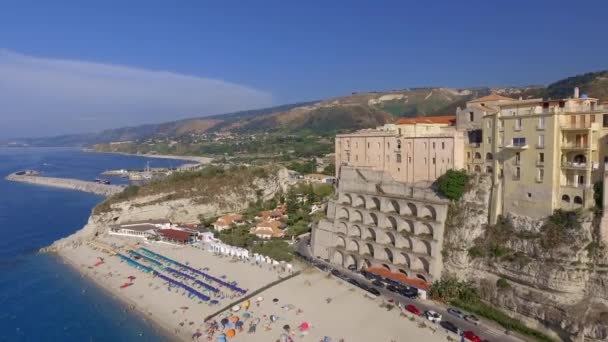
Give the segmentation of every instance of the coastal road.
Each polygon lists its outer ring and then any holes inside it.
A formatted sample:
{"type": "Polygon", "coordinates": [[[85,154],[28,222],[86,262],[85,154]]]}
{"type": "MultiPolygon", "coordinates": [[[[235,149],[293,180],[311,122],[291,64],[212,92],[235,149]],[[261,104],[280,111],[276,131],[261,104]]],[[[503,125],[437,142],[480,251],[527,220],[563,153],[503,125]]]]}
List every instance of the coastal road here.
{"type": "MultiPolygon", "coordinates": [[[[318,262],[332,269],[337,269],[343,274],[355,280],[361,284],[365,284],[378,290],[384,298],[392,299],[396,303],[400,303],[404,306],[408,304],[413,304],[423,312],[427,310],[432,310],[437,312],[442,315],[442,320],[452,322],[459,328],[464,331],[471,330],[483,340],[502,342],[520,342],[524,340],[511,335],[505,334],[505,329],[490,321],[481,318],[478,326],[455,316],[447,312],[448,308],[432,301],[424,301],[415,299],[411,299],[389,291],[384,288],[377,287],[371,284],[371,282],[359,273],[352,272],[340,266],[328,263],[320,259],[314,259],[318,262]]],[[[307,245],[311,236],[307,236],[300,239],[294,246],[296,250],[302,255],[311,258],[312,256],[310,248],[307,245]]],[[[452,336],[456,337],[457,335],[450,332],[452,336]]]]}

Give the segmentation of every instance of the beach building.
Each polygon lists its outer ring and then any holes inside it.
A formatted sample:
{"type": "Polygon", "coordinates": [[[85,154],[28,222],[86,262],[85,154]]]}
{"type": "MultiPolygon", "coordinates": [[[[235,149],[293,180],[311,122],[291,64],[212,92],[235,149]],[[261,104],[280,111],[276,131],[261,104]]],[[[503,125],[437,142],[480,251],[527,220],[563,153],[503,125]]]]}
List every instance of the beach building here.
{"type": "Polygon", "coordinates": [[[238,214],[229,214],[221,216],[213,223],[213,226],[214,230],[218,231],[222,231],[231,228],[233,224],[236,225],[241,225],[245,223],[242,215],[238,214]]]}
{"type": "Polygon", "coordinates": [[[264,220],[256,225],[255,227],[251,228],[250,233],[257,236],[257,237],[262,239],[279,238],[284,237],[284,224],[276,220],[264,220]]]}
{"type": "Polygon", "coordinates": [[[598,104],[598,100],[581,94],[576,87],[571,98],[559,99],[514,99],[494,94],[468,102],[466,107],[457,111],[457,128],[465,134],[465,163],[467,171],[491,175],[493,182],[493,188],[491,208],[491,221],[495,222],[499,214],[510,213],[538,218],[550,216],[555,209],[575,210],[594,207],[593,190],[594,183],[603,179],[608,161],[608,152],[604,147],[608,139],[608,109],[598,104]]]}
{"type": "Polygon", "coordinates": [[[313,254],[318,257],[329,260],[334,264],[345,268],[350,267],[360,269],[383,268],[388,272],[414,280],[429,283],[440,277],[442,269],[442,254],[443,234],[449,201],[439,197],[429,186],[419,186],[395,180],[390,170],[363,169],[344,165],[340,169],[337,193],[337,199],[330,199],[327,205],[327,216],[314,226],[312,231],[311,244],[313,254]]]}
{"type": "Polygon", "coordinates": [[[450,169],[462,169],[464,165],[463,157],[464,141],[463,132],[457,131],[455,126],[456,116],[439,116],[437,117],[421,117],[400,119],[394,124],[389,124],[373,129],[365,129],[349,134],[340,134],[335,137],[335,149],[336,177],[340,176],[340,168],[344,166],[388,172],[396,181],[409,183],[433,181],[450,169]]]}
{"type": "Polygon", "coordinates": [[[156,237],[157,235],[156,231],[159,229],[156,225],[150,224],[132,224],[125,226],[115,226],[110,229],[110,234],[142,238],[146,239],[156,237]]]}
{"type": "Polygon", "coordinates": [[[194,241],[194,234],[190,232],[182,230],[172,229],[161,229],[157,231],[162,241],[170,243],[183,245],[194,241]]]}

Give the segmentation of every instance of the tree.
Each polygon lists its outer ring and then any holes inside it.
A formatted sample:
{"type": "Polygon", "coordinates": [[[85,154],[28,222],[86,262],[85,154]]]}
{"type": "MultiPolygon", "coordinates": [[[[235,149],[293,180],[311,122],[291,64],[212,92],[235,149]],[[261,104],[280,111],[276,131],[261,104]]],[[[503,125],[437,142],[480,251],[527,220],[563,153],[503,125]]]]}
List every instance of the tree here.
{"type": "Polygon", "coordinates": [[[438,190],[441,194],[449,199],[456,201],[460,199],[463,195],[466,189],[469,177],[464,170],[448,170],[445,174],[439,177],[436,182],[438,190]]]}
{"type": "Polygon", "coordinates": [[[299,207],[296,194],[294,189],[290,188],[288,191],[286,199],[287,211],[288,215],[292,215],[296,213],[299,207]]]}
{"type": "Polygon", "coordinates": [[[323,171],[323,174],[334,176],[336,171],[335,170],[335,164],[333,163],[331,163],[325,167],[323,171]]]}
{"type": "Polygon", "coordinates": [[[602,209],[603,207],[603,181],[599,181],[595,183],[593,188],[594,192],[593,196],[595,201],[596,205],[597,208],[602,209]]]}

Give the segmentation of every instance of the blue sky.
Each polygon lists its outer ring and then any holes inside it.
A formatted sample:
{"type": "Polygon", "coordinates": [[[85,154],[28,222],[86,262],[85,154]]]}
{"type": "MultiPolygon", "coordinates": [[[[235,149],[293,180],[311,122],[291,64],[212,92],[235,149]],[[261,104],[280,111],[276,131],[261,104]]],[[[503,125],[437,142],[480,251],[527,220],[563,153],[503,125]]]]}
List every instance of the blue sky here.
{"type": "Polygon", "coordinates": [[[563,77],[608,68],[608,47],[606,43],[608,2],[604,1],[297,1],[131,1],[17,1],[0,3],[0,100],[5,103],[0,113],[0,136],[60,134],[152,122],[343,95],[353,91],[380,90],[417,86],[465,86],[546,84],[563,77]],[[27,126],[26,118],[41,123],[27,126]]]}

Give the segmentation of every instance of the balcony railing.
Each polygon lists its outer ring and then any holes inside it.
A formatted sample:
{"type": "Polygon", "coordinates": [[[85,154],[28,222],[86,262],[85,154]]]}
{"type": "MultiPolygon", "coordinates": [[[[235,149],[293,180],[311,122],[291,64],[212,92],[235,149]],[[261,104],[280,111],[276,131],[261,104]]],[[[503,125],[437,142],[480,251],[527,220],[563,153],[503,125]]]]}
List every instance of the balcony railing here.
{"type": "Polygon", "coordinates": [[[517,131],[521,131],[522,127],[523,126],[514,126],[514,129],[512,130],[517,131]]]}
{"type": "Polygon", "coordinates": [[[542,177],[537,176],[535,179],[536,183],[542,183],[544,178],[542,177]]]}
{"type": "Polygon", "coordinates": [[[521,177],[522,176],[517,175],[513,175],[512,180],[517,181],[519,181],[521,177]]]}
{"type": "Polygon", "coordinates": [[[592,186],[590,185],[573,182],[568,182],[564,185],[561,186],[565,186],[575,188],[579,188],[583,189],[584,188],[588,188],[592,186]]]}
{"type": "Polygon", "coordinates": [[[537,149],[544,149],[545,146],[544,143],[540,144],[541,143],[538,143],[535,145],[537,149]]]}
{"type": "Polygon", "coordinates": [[[589,149],[592,145],[588,143],[563,143],[561,147],[564,149],[589,149]]]}
{"type": "Polygon", "coordinates": [[[582,169],[586,169],[588,165],[587,163],[581,162],[573,162],[566,161],[562,162],[562,167],[573,168],[582,169]]]}
{"type": "Polygon", "coordinates": [[[513,161],[513,165],[518,166],[522,165],[521,164],[521,159],[514,159],[513,161]]]}
{"type": "Polygon", "coordinates": [[[537,130],[543,130],[545,129],[545,125],[543,124],[537,124],[536,127],[537,130]]]}
{"type": "Polygon", "coordinates": [[[537,159],[536,162],[536,166],[544,166],[545,162],[544,164],[544,160],[537,159]]]}
{"type": "Polygon", "coordinates": [[[481,143],[477,142],[471,142],[470,141],[469,146],[476,148],[477,148],[481,147],[481,143]]]}
{"type": "Polygon", "coordinates": [[[569,123],[562,123],[561,126],[562,129],[589,129],[593,128],[593,124],[595,123],[589,122],[577,122],[573,123],[571,122],[569,123]]]}

